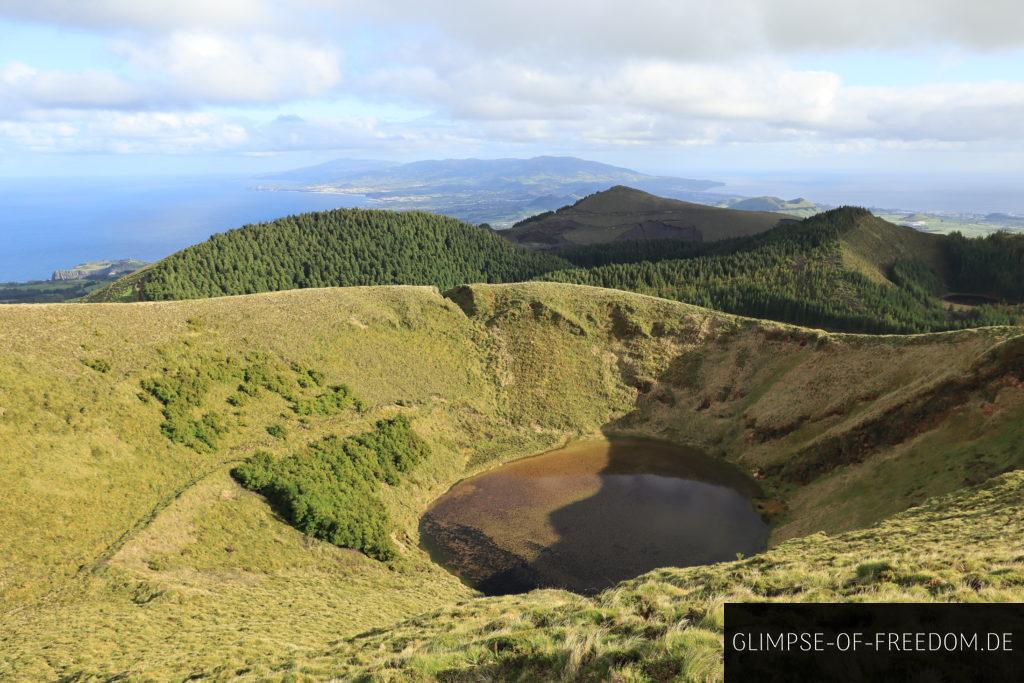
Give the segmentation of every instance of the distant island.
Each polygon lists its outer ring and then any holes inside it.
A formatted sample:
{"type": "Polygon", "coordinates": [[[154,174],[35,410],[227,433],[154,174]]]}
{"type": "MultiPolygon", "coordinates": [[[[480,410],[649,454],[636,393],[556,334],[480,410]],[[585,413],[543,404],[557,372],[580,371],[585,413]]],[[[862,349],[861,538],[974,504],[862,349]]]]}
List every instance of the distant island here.
{"type": "Polygon", "coordinates": [[[366,197],[373,208],[428,211],[448,215],[472,223],[485,223],[497,229],[507,228],[529,216],[555,209],[616,185],[625,185],[663,196],[708,204],[717,203],[723,195],[708,195],[708,190],[722,186],[720,181],[647,174],[631,169],[573,157],[540,156],[529,158],[423,160],[401,164],[361,159],[340,159],[315,166],[261,176],[258,189],[269,191],[296,191],[366,197]]]}
{"type": "Polygon", "coordinates": [[[0,283],[0,304],[53,303],[60,303],[76,301],[97,289],[109,283],[146,266],[147,262],[137,259],[117,259],[86,262],[67,268],[56,268],[48,280],[0,283]]]}
{"type": "Polygon", "coordinates": [[[94,280],[115,278],[135,271],[146,265],[146,262],[136,259],[119,259],[121,260],[88,262],[79,264],[67,269],[56,269],[51,276],[50,281],[94,280]]]}
{"type": "MultiPolygon", "coordinates": [[[[305,192],[365,199],[367,208],[430,211],[501,231],[533,216],[543,215],[615,186],[624,185],[665,198],[743,211],[780,213],[803,219],[836,207],[805,197],[786,199],[775,196],[743,196],[730,192],[721,181],[650,174],[631,169],[575,157],[541,156],[530,158],[423,160],[405,163],[368,159],[336,159],[322,164],[257,176],[255,190],[305,192]]],[[[923,207],[865,206],[875,214],[894,223],[944,235],[957,231],[974,238],[1003,230],[1013,231],[1024,228],[1024,217],[1013,214],[922,211],[923,207]]]]}

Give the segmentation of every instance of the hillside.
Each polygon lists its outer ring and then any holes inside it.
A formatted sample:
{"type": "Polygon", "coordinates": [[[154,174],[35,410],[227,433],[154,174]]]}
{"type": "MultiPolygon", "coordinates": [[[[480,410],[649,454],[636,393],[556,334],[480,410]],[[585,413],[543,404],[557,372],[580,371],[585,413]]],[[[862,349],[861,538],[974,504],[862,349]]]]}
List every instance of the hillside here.
{"type": "Polygon", "coordinates": [[[471,222],[507,227],[523,217],[562,206],[584,196],[618,184],[627,184],[653,192],[690,199],[702,197],[706,190],[722,184],[716,181],[651,175],[631,169],[573,157],[541,156],[532,158],[466,159],[423,160],[400,164],[365,160],[340,160],[260,178],[263,189],[283,189],[356,196],[369,199],[376,207],[403,210],[422,210],[452,216],[471,222]]]}
{"type": "Polygon", "coordinates": [[[677,244],[661,240],[647,244],[627,243],[562,250],[559,254],[579,267],[545,274],[542,279],[642,292],[735,313],[835,330],[907,333],[1013,323],[1024,320],[1019,289],[1010,283],[1024,281],[1024,238],[1002,237],[972,240],[934,235],[891,224],[862,209],[843,207],[757,235],[716,244],[677,244]],[[988,296],[987,306],[961,306],[942,301],[950,292],[971,292],[988,296]]]}
{"type": "Polygon", "coordinates": [[[671,239],[686,241],[714,241],[768,231],[786,217],[776,213],[739,211],[669,199],[620,185],[584,198],[572,205],[526,219],[501,234],[510,241],[537,249],[549,249],[569,246],[634,240],[671,239]]]}
{"type": "Polygon", "coordinates": [[[0,304],[17,303],[59,303],[78,300],[129,273],[145,266],[145,262],[134,259],[92,262],[80,264],[68,269],[59,269],[53,273],[50,280],[40,281],[0,283],[0,304]]]}
{"type": "Polygon", "coordinates": [[[525,280],[566,264],[553,256],[532,253],[514,246],[492,233],[447,217],[417,212],[397,212],[345,209],[286,217],[269,223],[248,226],[218,234],[90,295],[88,301],[150,301],[186,299],[311,287],[405,284],[447,287],[469,282],[508,282],[525,280]]]}
{"type": "Polygon", "coordinates": [[[745,319],[639,294],[553,283],[459,287],[444,296],[428,286],[310,289],[236,297],[126,305],[0,306],[0,551],[0,679],[228,679],[265,680],[375,677],[394,680],[550,679],[554,675],[651,680],[719,678],[723,599],[1024,601],[1024,564],[1006,540],[1020,534],[1024,460],[1024,332],[1006,327],[907,337],[834,334],[745,319]],[[749,559],[687,570],[663,568],[589,600],[556,590],[483,600],[432,562],[419,544],[418,518],[433,499],[470,474],[588,435],[648,436],[693,445],[758,475],[764,488],[762,508],[772,521],[771,550],[749,559]],[[376,433],[399,417],[424,444],[399,474],[368,491],[397,554],[386,563],[304,534],[228,474],[260,450],[275,458],[306,457],[376,433]]]}
{"type": "Polygon", "coordinates": [[[772,196],[761,196],[734,200],[727,203],[728,208],[747,211],[764,211],[785,213],[803,218],[808,217],[830,208],[801,197],[787,200],[772,196]]]}
{"type": "MultiPolygon", "coordinates": [[[[841,331],[909,333],[1015,323],[1024,319],[1024,237],[1000,234],[981,239],[934,235],[890,223],[862,209],[844,207],[752,235],[710,241],[664,238],[665,224],[644,223],[617,234],[628,239],[543,250],[529,250],[500,238],[502,234],[429,213],[344,210],[294,216],[217,235],[88,295],[87,301],[172,300],[310,287],[392,284],[432,285],[447,288],[470,282],[496,283],[540,279],[635,291],[745,315],[841,331]]],[[[593,216],[610,223],[618,218],[617,208],[632,214],[667,206],[665,216],[681,203],[623,188],[598,194],[580,203],[593,216]]],[[[531,221],[516,229],[521,238],[534,228],[531,221]]],[[[673,227],[679,237],[693,234],[673,227]]]]}

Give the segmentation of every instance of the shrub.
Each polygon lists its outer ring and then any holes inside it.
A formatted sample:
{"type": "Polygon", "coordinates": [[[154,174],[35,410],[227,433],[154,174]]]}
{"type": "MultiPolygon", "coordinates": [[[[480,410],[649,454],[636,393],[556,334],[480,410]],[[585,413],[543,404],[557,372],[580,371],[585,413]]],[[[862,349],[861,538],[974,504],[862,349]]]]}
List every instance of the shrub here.
{"type": "Polygon", "coordinates": [[[331,386],[328,391],[310,399],[291,399],[293,410],[300,415],[306,416],[314,414],[321,415],[332,415],[346,409],[351,408],[361,412],[364,406],[361,400],[355,397],[346,385],[331,386]]]}
{"type": "MultiPolygon", "coordinates": [[[[228,431],[228,426],[217,413],[210,412],[197,416],[206,395],[214,383],[239,381],[236,392],[227,397],[226,402],[233,407],[239,408],[260,397],[264,391],[280,396],[300,415],[334,415],[346,409],[363,410],[363,404],[346,385],[331,386],[328,391],[312,397],[303,396],[304,390],[324,382],[324,375],[318,371],[293,364],[289,367],[274,362],[263,354],[249,354],[240,362],[230,357],[215,359],[194,359],[173,369],[166,368],[161,376],[142,380],[141,385],[144,391],[162,404],[164,420],[160,430],[170,440],[201,452],[215,449],[218,438],[228,431]]],[[[277,438],[285,438],[285,429],[279,425],[273,425],[266,430],[277,438]]]]}
{"type": "Polygon", "coordinates": [[[108,373],[111,367],[108,361],[101,359],[83,359],[82,361],[84,365],[100,373],[108,373]]]}
{"type": "Polygon", "coordinates": [[[428,446],[412,430],[406,418],[400,417],[379,421],[373,431],[345,438],[329,437],[310,445],[304,452],[278,459],[265,452],[257,453],[232,471],[232,476],[243,486],[264,495],[281,515],[304,533],[339,546],[359,550],[378,560],[390,560],[396,555],[390,536],[390,520],[376,493],[382,481],[392,485],[399,483],[399,475],[408,471],[428,453],[428,446]]]}

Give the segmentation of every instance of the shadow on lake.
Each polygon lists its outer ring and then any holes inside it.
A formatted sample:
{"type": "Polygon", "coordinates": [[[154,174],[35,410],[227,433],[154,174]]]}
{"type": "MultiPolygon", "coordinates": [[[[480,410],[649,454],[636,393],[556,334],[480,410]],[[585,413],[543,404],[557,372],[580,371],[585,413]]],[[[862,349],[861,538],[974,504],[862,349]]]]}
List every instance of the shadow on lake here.
{"type": "Polygon", "coordinates": [[[458,483],[431,506],[420,521],[421,538],[433,559],[488,596],[515,593],[543,587],[561,588],[588,595],[658,567],[700,565],[735,559],[738,552],[748,556],[764,549],[769,530],[749,500],[758,494],[757,484],[733,466],[692,449],[663,442],[637,439],[580,441],[558,450],[516,461],[458,483]]]}

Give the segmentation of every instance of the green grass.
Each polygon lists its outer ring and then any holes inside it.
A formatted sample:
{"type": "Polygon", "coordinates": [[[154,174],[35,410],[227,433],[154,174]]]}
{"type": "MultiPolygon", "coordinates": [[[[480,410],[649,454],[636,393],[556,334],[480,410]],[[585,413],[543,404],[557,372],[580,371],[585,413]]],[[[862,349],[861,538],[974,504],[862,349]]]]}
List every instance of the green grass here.
{"type": "Polygon", "coordinates": [[[516,671],[540,681],[552,674],[718,677],[721,598],[1018,599],[1018,564],[1003,542],[1019,514],[1019,476],[1013,473],[973,494],[963,488],[1022,466],[1023,344],[1020,328],[996,328],[907,337],[843,335],[745,319],[643,295],[553,283],[466,287],[445,297],[430,287],[310,289],[243,297],[124,305],[0,306],[0,642],[0,677],[29,680],[238,678],[269,679],[390,672],[396,680],[451,670],[455,679],[501,679],[516,671]],[[694,445],[764,477],[765,503],[777,512],[769,555],[707,568],[659,571],[590,600],[550,591],[496,600],[482,599],[431,562],[419,545],[418,516],[453,483],[473,473],[577,438],[602,433],[649,436],[694,445]],[[237,485],[228,472],[260,450],[285,458],[333,435],[344,440],[401,415],[430,451],[374,494],[390,520],[395,558],[386,564],[302,533],[275,512],[266,499],[237,485]],[[180,378],[188,420],[216,411],[226,427],[206,448],[173,440],[162,430],[165,405],[142,382],[180,378]],[[788,465],[822,452],[842,454],[799,481],[788,477],[788,465]],[[313,400],[346,386],[341,409],[296,411],[298,400],[313,400]],[[873,584],[858,565],[885,561],[897,569],[873,584]],[[927,498],[951,494],[920,513],[888,519],[927,498]],[[816,533],[849,533],[831,540],[816,533]]]}
{"type": "Polygon", "coordinates": [[[625,243],[564,250],[561,254],[581,267],[545,273],[539,279],[614,288],[665,297],[739,314],[840,331],[879,333],[914,333],[1003,324],[1019,324],[1024,318],[1024,307],[1005,304],[1019,301],[1024,243],[1020,238],[969,240],[925,234],[878,219],[862,208],[843,207],[751,237],[716,243],[625,243]],[[972,292],[988,296],[1002,305],[954,306],[939,299],[946,292],[972,292]]]}
{"type": "Polygon", "coordinates": [[[294,663],[291,670],[314,678],[393,680],[602,680],[720,680],[722,676],[723,605],[728,602],[766,601],[829,602],[1018,602],[1024,599],[1024,554],[1006,539],[1024,535],[1024,474],[1018,472],[995,479],[980,487],[937,498],[870,528],[833,537],[820,534],[788,542],[764,554],[746,560],[690,569],[660,569],[590,599],[554,591],[539,591],[522,596],[480,599],[420,616],[382,631],[364,633],[294,663]]]}
{"type": "Polygon", "coordinates": [[[0,283],[0,304],[55,303],[74,301],[102,288],[111,283],[112,279],[82,279],[66,281],[41,281],[0,283]]]}
{"type": "Polygon", "coordinates": [[[393,530],[387,513],[376,494],[381,482],[397,487],[401,477],[429,453],[429,447],[413,432],[405,416],[378,421],[373,430],[344,438],[330,437],[311,444],[303,453],[277,459],[267,452],[259,452],[232,470],[232,476],[244,486],[265,496],[287,520],[308,535],[328,541],[338,546],[362,551],[370,557],[383,561],[395,559],[397,551],[390,537],[393,530]]]}

